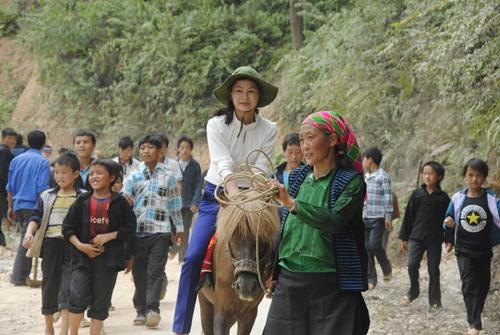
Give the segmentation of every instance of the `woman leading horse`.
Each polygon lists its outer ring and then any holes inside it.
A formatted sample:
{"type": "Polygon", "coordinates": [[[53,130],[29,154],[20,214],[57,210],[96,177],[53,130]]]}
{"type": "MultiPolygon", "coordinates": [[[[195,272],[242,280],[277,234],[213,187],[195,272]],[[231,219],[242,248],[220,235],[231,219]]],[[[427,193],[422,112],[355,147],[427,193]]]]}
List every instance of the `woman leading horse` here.
{"type": "Polygon", "coordinates": [[[277,282],[264,331],[264,335],[326,335],[330,334],[349,335],[367,334],[369,323],[368,311],[360,291],[367,289],[366,272],[367,258],[364,246],[364,230],[362,220],[362,212],[365,190],[359,149],[355,135],[346,119],[334,112],[322,111],[309,115],[300,126],[300,145],[307,164],[294,170],[290,176],[288,191],[275,180],[269,182],[269,186],[278,188],[277,200],[286,208],[282,224],[282,234],[277,259],[277,266],[274,278],[277,282]]]}

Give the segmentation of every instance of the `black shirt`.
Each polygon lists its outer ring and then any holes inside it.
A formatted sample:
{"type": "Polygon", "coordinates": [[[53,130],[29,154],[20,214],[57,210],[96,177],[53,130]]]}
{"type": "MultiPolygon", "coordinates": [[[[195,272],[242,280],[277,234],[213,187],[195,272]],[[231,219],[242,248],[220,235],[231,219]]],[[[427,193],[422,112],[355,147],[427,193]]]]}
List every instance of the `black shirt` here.
{"type": "Polygon", "coordinates": [[[408,202],[399,235],[399,239],[406,241],[410,239],[425,240],[425,239],[441,243],[444,239],[444,231],[442,225],[450,199],[448,195],[438,187],[431,195],[427,191],[424,183],[421,187],[413,192],[408,202]]]}
{"type": "Polygon", "coordinates": [[[493,219],[488,207],[486,191],[479,197],[466,197],[460,212],[460,221],[455,223],[456,230],[456,235],[455,250],[457,254],[464,254],[474,258],[479,257],[492,257],[491,232],[493,223],[493,219]]]}
{"type": "Polygon", "coordinates": [[[0,144],[0,193],[2,194],[6,194],[6,187],[8,179],[9,165],[13,158],[13,154],[12,154],[10,149],[4,144],[0,144]]]}

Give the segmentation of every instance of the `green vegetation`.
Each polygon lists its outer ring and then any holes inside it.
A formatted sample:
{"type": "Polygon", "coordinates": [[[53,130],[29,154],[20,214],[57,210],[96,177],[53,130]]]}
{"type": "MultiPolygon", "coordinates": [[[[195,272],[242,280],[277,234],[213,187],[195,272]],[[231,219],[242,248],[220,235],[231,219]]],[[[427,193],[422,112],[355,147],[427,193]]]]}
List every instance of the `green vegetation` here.
{"type": "Polygon", "coordinates": [[[218,1],[138,1],[132,0],[80,1],[48,0],[27,18],[30,27],[25,36],[38,57],[43,81],[56,90],[61,102],[58,111],[73,115],[79,114],[85,125],[94,129],[100,129],[101,135],[114,134],[106,137],[114,144],[117,133],[140,135],[147,131],[158,130],[170,133],[188,132],[196,136],[203,134],[206,121],[218,104],[210,93],[228,73],[241,64],[251,64],[258,68],[264,69],[272,67],[286,50],[287,30],[286,10],[288,1],[248,1],[240,5],[222,4],[218,1]]]}
{"type": "Polygon", "coordinates": [[[18,31],[19,27],[17,21],[19,17],[19,15],[16,11],[8,9],[9,8],[0,8],[0,37],[13,35],[14,34],[18,31]]]}
{"type": "Polygon", "coordinates": [[[299,13],[304,19],[304,47],[298,51],[292,50],[288,14],[288,1],[250,0],[246,1],[206,0],[183,1],[95,0],[84,1],[46,0],[26,11],[22,35],[37,57],[42,81],[56,93],[54,111],[81,121],[83,125],[99,130],[104,145],[114,143],[118,134],[140,135],[147,131],[158,130],[176,134],[184,131],[202,139],[205,121],[219,105],[211,95],[214,87],[238,65],[251,64],[281,86],[280,121],[285,128],[293,128],[308,113],[321,109],[336,109],[349,116],[360,137],[363,147],[378,145],[385,151],[385,165],[406,190],[413,185],[419,160],[433,158],[446,163],[449,168],[445,185],[449,191],[460,184],[459,167],[468,157],[477,156],[489,160],[493,170],[499,171],[500,116],[499,101],[499,44],[500,6],[491,1],[407,0],[299,1],[299,13]]]}
{"type": "Polygon", "coordinates": [[[473,155],[490,160],[492,171],[499,169],[500,117],[499,63],[500,46],[498,34],[500,23],[499,6],[490,1],[378,1],[360,0],[336,13],[328,14],[322,20],[326,23],[308,39],[308,43],[299,52],[290,54],[281,63],[279,68],[284,74],[287,96],[283,101],[287,122],[298,123],[307,113],[320,109],[337,109],[347,114],[357,129],[364,146],[382,146],[386,154],[385,163],[398,181],[416,179],[418,161],[424,157],[443,161],[450,167],[445,186],[453,189],[462,183],[458,173],[462,163],[473,155]]]}

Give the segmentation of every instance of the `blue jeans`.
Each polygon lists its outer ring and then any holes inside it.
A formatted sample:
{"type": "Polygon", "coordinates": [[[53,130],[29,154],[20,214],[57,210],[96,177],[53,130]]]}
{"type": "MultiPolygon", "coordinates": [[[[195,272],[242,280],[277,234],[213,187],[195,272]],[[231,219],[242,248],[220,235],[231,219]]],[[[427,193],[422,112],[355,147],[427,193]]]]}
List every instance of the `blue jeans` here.
{"type": "Polygon", "coordinates": [[[219,205],[213,195],[216,186],[207,182],[204,195],[199,207],[197,219],[192,229],[189,244],[180,275],[178,293],[174,315],[173,332],[180,333],[189,333],[190,331],[197,296],[196,287],[199,281],[201,267],[207,247],[212,236],[215,231],[217,215],[219,209],[219,205]]]}

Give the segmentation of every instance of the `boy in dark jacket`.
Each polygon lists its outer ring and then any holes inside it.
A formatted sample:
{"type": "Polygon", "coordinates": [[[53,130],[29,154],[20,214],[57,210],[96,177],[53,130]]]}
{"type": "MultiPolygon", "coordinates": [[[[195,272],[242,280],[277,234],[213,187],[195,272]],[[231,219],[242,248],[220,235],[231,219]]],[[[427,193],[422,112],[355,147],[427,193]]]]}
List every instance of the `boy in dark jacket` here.
{"type": "Polygon", "coordinates": [[[420,292],[419,283],[419,269],[423,254],[427,252],[429,280],[429,301],[430,311],[441,307],[440,275],[439,268],[441,257],[442,244],[444,239],[442,224],[449,201],[448,195],[441,190],[440,184],[444,177],[445,171],[442,165],[431,160],[423,165],[422,172],[424,184],[418,189],[413,192],[408,202],[399,235],[401,249],[406,252],[409,250],[408,263],[408,271],[410,279],[410,288],[407,294],[403,299],[403,303],[409,303],[418,297],[420,292]]]}
{"type": "Polygon", "coordinates": [[[186,136],[181,136],[177,142],[178,160],[182,173],[183,186],[182,189],[182,205],[181,212],[184,228],[184,237],[180,245],[171,249],[169,253],[174,254],[178,251],[178,260],[180,264],[183,261],[187,250],[189,238],[189,233],[194,215],[197,211],[202,198],[202,173],[200,165],[192,156],[192,152],[194,144],[192,139],[186,136]]]}
{"type": "Polygon", "coordinates": [[[63,223],[63,236],[73,245],[72,252],[72,275],[70,289],[70,335],[77,335],[79,323],[83,317],[83,313],[89,306],[88,315],[91,319],[90,335],[99,335],[103,326],[103,320],[107,319],[112,294],[116,280],[117,272],[125,268],[126,261],[125,242],[129,242],[135,231],[135,216],[127,200],[121,195],[110,190],[112,186],[121,172],[121,167],[115,161],[104,159],[99,159],[91,163],[89,175],[89,183],[93,190],[78,197],[68,213],[63,223]]]}

